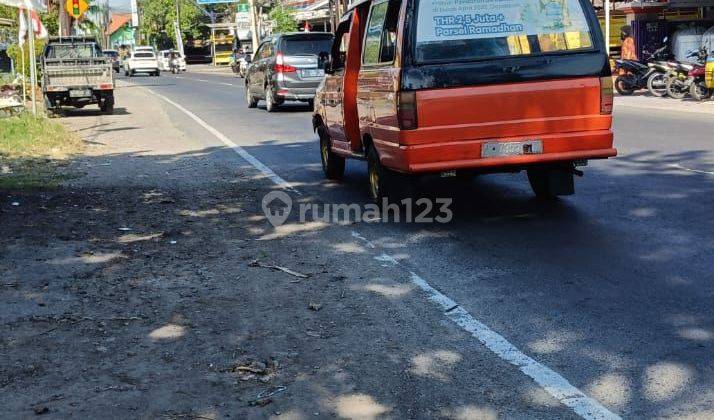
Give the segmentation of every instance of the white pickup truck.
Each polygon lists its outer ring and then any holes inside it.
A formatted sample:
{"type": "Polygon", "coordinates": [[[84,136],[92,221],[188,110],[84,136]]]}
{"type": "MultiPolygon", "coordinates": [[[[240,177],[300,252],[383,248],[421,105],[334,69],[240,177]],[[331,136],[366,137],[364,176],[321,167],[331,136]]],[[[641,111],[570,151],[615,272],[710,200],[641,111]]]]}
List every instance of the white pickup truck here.
{"type": "Polygon", "coordinates": [[[124,60],[124,72],[126,76],[133,76],[138,73],[144,73],[155,76],[159,76],[160,72],[159,63],[156,55],[153,50],[143,49],[133,51],[128,58],[124,60]]]}
{"type": "Polygon", "coordinates": [[[51,113],[57,114],[63,105],[73,106],[80,109],[89,104],[98,104],[103,113],[112,114],[114,106],[114,82],[112,66],[93,37],[54,37],[49,39],[42,56],[42,87],[46,108],[51,113]]]}

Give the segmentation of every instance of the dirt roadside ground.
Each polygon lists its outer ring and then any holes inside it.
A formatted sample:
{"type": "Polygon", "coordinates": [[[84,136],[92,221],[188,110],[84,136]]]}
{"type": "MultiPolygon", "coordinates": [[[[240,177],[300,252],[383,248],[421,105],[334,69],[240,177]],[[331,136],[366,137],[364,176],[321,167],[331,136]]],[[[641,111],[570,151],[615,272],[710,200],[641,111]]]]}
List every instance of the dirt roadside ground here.
{"type": "Polygon", "coordinates": [[[351,235],[351,226],[301,225],[291,222],[277,230],[268,223],[261,208],[261,198],[274,187],[231,150],[210,141],[201,127],[189,127],[180,114],[142,88],[124,85],[117,91],[117,115],[105,116],[89,111],[71,113],[66,120],[87,141],[87,153],[68,168],[80,176],[57,190],[0,193],[0,418],[28,418],[39,414],[51,418],[311,418],[320,417],[371,418],[459,417],[466,418],[521,417],[571,417],[570,413],[513,368],[474,343],[472,339],[440,316],[398,270],[376,260],[372,250],[351,235]],[[300,276],[264,266],[275,264],[305,275],[300,276]]]}

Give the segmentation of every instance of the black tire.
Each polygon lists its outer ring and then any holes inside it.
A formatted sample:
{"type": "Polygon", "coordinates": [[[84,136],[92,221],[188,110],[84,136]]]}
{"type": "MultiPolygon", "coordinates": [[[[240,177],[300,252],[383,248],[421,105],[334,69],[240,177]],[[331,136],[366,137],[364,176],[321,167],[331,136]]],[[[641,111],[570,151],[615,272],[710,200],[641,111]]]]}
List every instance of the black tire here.
{"type": "Polygon", "coordinates": [[[129,76],[129,72],[126,68],[124,71],[124,75],[128,77],[129,76]]]}
{"type": "Polygon", "coordinates": [[[247,82],[245,88],[246,96],[246,101],[249,109],[250,108],[256,108],[257,106],[258,100],[252,95],[251,95],[248,83],[247,82]]]}
{"type": "Polygon", "coordinates": [[[690,88],[690,94],[693,99],[697,101],[702,101],[712,96],[712,92],[706,85],[704,79],[700,80],[695,80],[692,84],[690,88]]]}
{"type": "Polygon", "coordinates": [[[309,99],[307,103],[308,103],[308,107],[312,110],[314,110],[314,99],[309,99]]]}
{"type": "Polygon", "coordinates": [[[648,90],[650,94],[656,97],[662,97],[667,96],[666,86],[668,78],[667,74],[663,73],[654,73],[648,78],[647,85],[648,90]]]}
{"type": "Polygon", "coordinates": [[[113,94],[109,95],[102,99],[100,103],[100,109],[103,113],[108,115],[112,115],[114,111],[114,98],[113,94]]]}
{"type": "Polygon", "coordinates": [[[634,76],[630,75],[622,75],[617,77],[614,84],[616,89],[619,94],[626,96],[632,95],[635,90],[635,85],[634,76]]]}
{"type": "Polygon", "coordinates": [[[372,201],[376,204],[380,206],[386,201],[392,203],[395,199],[395,186],[397,174],[381,165],[376,149],[371,145],[367,151],[368,175],[369,194],[372,201]]]}
{"type": "Polygon", "coordinates": [[[44,100],[45,110],[47,114],[48,118],[53,118],[59,116],[60,107],[56,105],[56,104],[55,100],[51,99],[48,95],[44,95],[44,100]]]}
{"type": "Polygon", "coordinates": [[[278,100],[277,101],[274,95],[273,96],[272,90],[268,85],[265,89],[265,93],[266,111],[270,113],[271,112],[275,112],[279,106],[280,104],[278,100]]]}
{"type": "Polygon", "coordinates": [[[554,166],[550,167],[535,167],[527,170],[527,176],[531,187],[537,198],[550,201],[557,199],[558,196],[574,194],[573,177],[572,171],[568,170],[567,166],[554,166]]]}
{"type": "Polygon", "coordinates": [[[553,200],[557,199],[557,196],[553,194],[550,188],[548,178],[548,171],[540,168],[536,169],[527,169],[527,175],[529,183],[533,191],[537,198],[547,200],[553,200]]]}
{"type": "Polygon", "coordinates": [[[683,87],[683,82],[676,77],[670,77],[667,82],[667,86],[666,88],[668,96],[674,99],[683,99],[687,94],[683,87]]]}
{"type": "Polygon", "coordinates": [[[320,148],[321,162],[324,175],[328,179],[335,180],[339,180],[343,178],[345,171],[345,158],[334,153],[331,149],[331,141],[328,133],[324,126],[318,127],[318,133],[320,141],[320,148]]]}

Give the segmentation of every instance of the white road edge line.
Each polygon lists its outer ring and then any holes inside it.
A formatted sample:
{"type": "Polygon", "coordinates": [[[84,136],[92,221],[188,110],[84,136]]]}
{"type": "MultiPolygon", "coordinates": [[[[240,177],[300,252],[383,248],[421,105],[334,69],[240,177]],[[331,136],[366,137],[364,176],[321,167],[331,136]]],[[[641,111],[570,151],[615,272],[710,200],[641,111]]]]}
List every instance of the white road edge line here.
{"type": "MultiPolygon", "coordinates": [[[[545,365],[541,364],[521,351],[500,335],[476,319],[455,301],[434,288],[424,279],[412,271],[409,271],[410,281],[427,295],[428,299],[444,310],[444,315],[483,344],[487,348],[503,360],[515,366],[523,373],[531,378],[552,396],[584,419],[591,420],[597,420],[606,419],[610,420],[621,419],[618,415],[612,412],[568,382],[565,378],[545,365]]],[[[388,262],[395,266],[399,266],[400,262],[388,254],[384,253],[373,258],[381,262],[388,262]]],[[[351,236],[365,242],[369,248],[375,248],[374,244],[358,233],[353,231],[351,236]]]]}
{"type": "Polygon", "coordinates": [[[707,171],[699,170],[688,168],[678,164],[669,164],[668,167],[685,171],[693,173],[709,175],[714,175],[714,171],[707,171]]]}
{"type": "Polygon", "coordinates": [[[179,104],[166,97],[147,88],[149,92],[170,104],[188,116],[197,123],[212,134],[219,140],[234,151],[250,164],[270,179],[273,183],[282,188],[290,191],[298,195],[302,195],[299,191],[293,187],[293,185],[282,178],[271,169],[240,146],[236,144],[223,134],[196,115],[179,104]]]}

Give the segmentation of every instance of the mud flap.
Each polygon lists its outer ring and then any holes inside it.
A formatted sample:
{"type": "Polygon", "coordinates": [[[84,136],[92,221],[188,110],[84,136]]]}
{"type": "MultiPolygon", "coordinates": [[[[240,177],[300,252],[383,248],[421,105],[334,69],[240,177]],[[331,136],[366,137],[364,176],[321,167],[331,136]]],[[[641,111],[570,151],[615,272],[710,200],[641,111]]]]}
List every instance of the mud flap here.
{"type": "Polygon", "coordinates": [[[575,191],[574,184],[574,176],[572,170],[569,168],[552,168],[547,171],[547,180],[550,193],[554,196],[565,196],[574,195],[575,191]]]}

